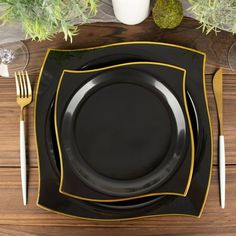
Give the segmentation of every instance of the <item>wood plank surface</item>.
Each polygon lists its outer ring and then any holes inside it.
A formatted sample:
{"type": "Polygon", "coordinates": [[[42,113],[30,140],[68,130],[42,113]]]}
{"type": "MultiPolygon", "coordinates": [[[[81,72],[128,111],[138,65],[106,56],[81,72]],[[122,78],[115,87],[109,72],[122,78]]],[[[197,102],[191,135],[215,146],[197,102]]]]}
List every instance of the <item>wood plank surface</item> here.
{"type": "Polygon", "coordinates": [[[30,53],[30,61],[27,68],[34,89],[47,48],[79,48],[97,46],[112,43],[130,41],[157,41],[177,44],[197,49],[206,52],[207,56],[206,77],[207,92],[212,123],[214,142],[214,160],[213,177],[208,200],[201,219],[189,217],[160,217],[122,222],[92,222],[70,218],[43,210],[36,206],[38,180],[36,147],[34,138],[33,115],[34,103],[29,106],[26,113],[26,134],[29,180],[29,203],[25,208],[22,203],[19,162],[19,110],[15,101],[15,84],[13,79],[0,78],[0,236],[7,235],[15,236],[22,235],[28,236],[37,235],[49,236],[54,235],[73,235],[104,235],[118,236],[129,235],[212,235],[236,235],[236,131],[236,73],[230,70],[227,59],[228,51],[233,42],[236,42],[236,36],[223,31],[217,35],[213,33],[206,35],[196,28],[199,26],[198,22],[189,18],[185,18],[180,26],[173,30],[159,30],[150,18],[144,22],[136,26],[128,26],[116,23],[98,23],[82,26],[79,35],[74,38],[73,44],[64,41],[62,34],[58,34],[54,40],[41,42],[25,41],[30,53]],[[220,66],[224,68],[224,123],[226,147],[227,178],[226,191],[226,210],[221,210],[219,203],[218,164],[217,144],[218,140],[218,124],[215,103],[212,90],[212,76],[220,66]]]}
{"type": "Polygon", "coordinates": [[[64,235],[73,236],[92,236],[96,235],[109,236],[155,236],[169,236],[167,235],[184,236],[188,235],[195,236],[206,236],[210,235],[219,236],[234,236],[236,231],[236,227],[227,227],[227,232],[224,227],[216,226],[218,227],[205,227],[201,229],[196,230],[195,231],[196,227],[188,227],[182,226],[177,229],[173,228],[170,229],[168,224],[164,227],[150,227],[146,228],[132,227],[125,227],[127,228],[119,227],[82,227],[74,226],[76,227],[68,226],[70,227],[64,226],[20,226],[4,225],[0,226],[0,236],[56,236],[66,236],[64,235]]]}
{"type": "MultiPolygon", "coordinates": [[[[190,233],[193,227],[195,229],[195,233],[204,233],[216,232],[222,228],[222,226],[236,229],[236,221],[232,220],[236,218],[236,166],[227,166],[227,187],[226,196],[227,202],[225,211],[221,209],[219,203],[218,174],[217,167],[214,167],[211,185],[207,202],[202,216],[200,219],[191,217],[171,216],[173,217],[156,217],[144,219],[120,222],[96,222],[76,219],[64,216],[44,210],[36,206],[37,188],[37,168],[31,168],[29,176],[30,177],[29,192],[29,203],[25,208],[22,204],[21,187],[20,177],[18,168],[0,168],[0,193],[1,191],[0,200],[0,225],[13,225],[21,226],[25,225],[32,226],[46,226],[53,227],[57,226],[64,227],[77,227],[81,229],[92,229],[96,230],[102,228],[106,229],[109,233],[110,228],[137,229],[137,233],[143,235],[145,231],[150,229],[163,231],[167,235],[170,233],[175,233],[181,235],[181,233],[190,233]]],[[[0,226],[0,232],[3,230],[0,226]]],[[[58,234],[60,231],[58,228],[58,234]]]]}

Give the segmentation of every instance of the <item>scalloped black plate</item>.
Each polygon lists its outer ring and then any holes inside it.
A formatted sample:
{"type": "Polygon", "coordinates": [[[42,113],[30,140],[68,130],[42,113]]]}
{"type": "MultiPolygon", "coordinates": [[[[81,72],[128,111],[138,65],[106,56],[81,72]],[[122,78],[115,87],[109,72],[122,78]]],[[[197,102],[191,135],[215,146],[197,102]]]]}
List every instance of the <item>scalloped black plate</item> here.
{"type": "Polygon", "coordinates": [[[65,71],[59,82],[55,105],[55,125],[61,162],[61,181],[60,192],[84,200],[107,202],[158,195],[186,195],[189,188],[192,176],[194,159],[194,147],[192,131],[189,127],[190,123],[185,92],[185,80],[186,70],[166,64],[143,62],[137,62],[118,65],[97,70],[65,71]]]}
{"type": "Polygon", "coordinates": [[[40,175],[38,205],[43,208],[59,213],[85,219],[110,220],[130,219],[144,217],[169,214],[200,216],[204,207],[208,193],[209,188],[212,164],[212,134],[207,102],[204,76],[206,55],[204,53],[185,47],[163,43],[153,42],[127,42],[87,49],[71,50],[55,50],[49,49],[42,67],[38,82],[35,103],[35,127],[40,175]],[[186,197],[167,196],[166,197],[149,197],[146,199],[129,201],[124,203],[94,203],[76,199],[64,195],[59,192],[60,178],[60,173],[59,158],[55,136],[53,108],[56,90],[61,74],[64,69],[76,70],[81,69],[93,69],[128,62],[135,62],[138,61],[150,61],[161,62],[178,66],[186,69],[187,73],[186,85],[188,93],[188,103],[193,105],[189,107],[191,121],[194,132],[195,152],[195,160],[193,176],[189,191],[186,197]],[[128,206],[133,204],[132,209],[128,206]]]}

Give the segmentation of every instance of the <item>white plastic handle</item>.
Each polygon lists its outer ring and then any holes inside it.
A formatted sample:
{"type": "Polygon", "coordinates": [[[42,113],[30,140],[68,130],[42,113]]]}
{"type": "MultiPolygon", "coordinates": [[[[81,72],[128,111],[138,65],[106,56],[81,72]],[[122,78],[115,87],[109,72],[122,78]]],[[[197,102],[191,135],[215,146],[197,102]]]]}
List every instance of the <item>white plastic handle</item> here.
{"type": "Polygon", "coordinates": [[[225,149],[224,136],[222,135],[220,136],[219,137],[219,159],[220,175],[220,189],[221,205],[222,208],[225,208],[225,176],[225,149]]]}
{"type": "Polygon", "coordinates": [[[25,135],[24,122],[22,119],[20,122],[20,156],[21,174],[22,192],[23,200],[23,204],[26,205],[27,203],[27,177],[26,160],[26,156],[25,139],[25,135]]]}

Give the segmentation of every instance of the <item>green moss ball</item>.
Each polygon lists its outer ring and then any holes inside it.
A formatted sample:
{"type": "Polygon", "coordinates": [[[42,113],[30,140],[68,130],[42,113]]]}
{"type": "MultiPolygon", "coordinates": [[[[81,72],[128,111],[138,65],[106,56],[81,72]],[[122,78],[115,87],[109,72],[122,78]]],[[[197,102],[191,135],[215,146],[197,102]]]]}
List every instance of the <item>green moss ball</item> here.
{"type": "Polygon", "coordinates": [[[178,26],[181,22],[183,18],[183,8],[181,2],[178,0],[157,0],[153,9],[153,19],[157,26],[164,29],[172,29],[178,26]]]}

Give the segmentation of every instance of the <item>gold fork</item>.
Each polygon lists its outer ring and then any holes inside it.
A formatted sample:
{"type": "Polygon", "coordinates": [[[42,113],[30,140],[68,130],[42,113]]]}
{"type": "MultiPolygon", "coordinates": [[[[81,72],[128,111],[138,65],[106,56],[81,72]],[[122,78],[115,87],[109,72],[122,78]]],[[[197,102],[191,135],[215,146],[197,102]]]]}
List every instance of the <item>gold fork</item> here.
{"type": "Polygon", "coordinates": [[[21,175],[22,190],[23,200],[23,204],[26,205],[27,203],[27,178],[26,157],[25,139],[24,118],[24,108],[31,103],[32,99],[32,91],[29,78],[27,71],[18,71],[20,72],[15,72],[16,92],[16,101],[19,106],[20,106],[20,155],[21,175]]]}

